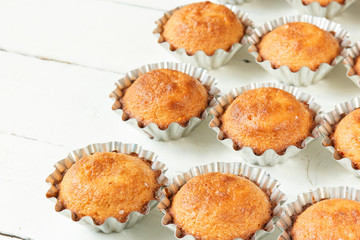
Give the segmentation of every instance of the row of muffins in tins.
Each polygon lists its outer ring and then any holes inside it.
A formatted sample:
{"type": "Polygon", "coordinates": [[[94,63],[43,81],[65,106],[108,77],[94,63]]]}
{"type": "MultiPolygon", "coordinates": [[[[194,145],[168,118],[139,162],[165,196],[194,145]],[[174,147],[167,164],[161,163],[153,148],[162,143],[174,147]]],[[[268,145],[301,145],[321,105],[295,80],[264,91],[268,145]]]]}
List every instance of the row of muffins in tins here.
{"type": "Polygon", "coordinates": [[[312,192],[300,194],[295,202],[285,205],[286,197],[279,189],[279,182],[268,175],[264,170],[241,163],[231,163],[215,162],[207,165],[197,166],[174,178],[171,185],[165,176],[166,166],[157,160],[154,153],[142,149],[138,144],[125,144],[118,142],[111,142],[100,144],[93,144],[70,153],[68,157],[55,164],[56,169],[46,180],[52,185],[46,196],[56,202],[55,210],[93,229],[107,233],[112,232],[119,232],[134,225],[156,205],[164,215],[161,221],[162,225],[174,231],[175,237],[180,239],[186,236],[191,239],[220,239],[224,240],[239,239],[245,240],[266,238],[294,240],[317,239],[359,239],[360,231],[358,227],[360,215],[360,190],[348,187],[328,188],[321,188],[312,192]]]}
{"type": "MultiPolygon", "coordinates": [[[[307,14],[321,17],[332,18],[339,15],[357,1],[355,0],[286,0],[292,7],[298,11],[303,14],[307,14]]],[[[237,5],[246,3],[247,2],[251,2],[251,0],[219,0],[217,1],[223,4],[233,4],[237,5]]]]}
{"type": "Polygon", "coordinates": [[[352,46],[348,32],[341,28],[340,24],[328,20],[324,18],[305,15],[297,16],[289,16],[267,22],[261,26],[254,28],[252,22],[246,13],[231,5],[226,6],[208,2],[200,2],[177,8],[166,13],[157,22],[157,26],[154,32],[159,44],[180,60],[207,69],[214,69],[226,64],[242,46],[249,44],[248,51],[263,68],[284,83],[299,86],[306,86],[314,84],[320,80],[345,58],[344,65],[349,68],[347,76],[360,88],[359,64],[359,43],[352,46]]]}
{"type": "Polygon", "coordinates": [[[117,88],[109,95],[114,99],[113,110],[120,115],[122,120],[153,139],[165,141],[175,140],[187,135],[207,117],[208,113],[213,117],[208,126],[217,132],[217,139],[249,162],[260,166],[273,165],[284,162],[303,150],[311,142],[318,137],[320,132],[323,137],[323,146],[333,152],[333,158],[360,177],[359,165],[360,161],[357,153],[360,149],[360,145],[352,144],[357,138],[359,126],[355,119],[359,116],[360,98],[356,98],[348,103],[343,103],[344,107],[335,107],[335,112],[321,114],[321,106],[317,104],[312,96],[301,91],[295,87],[283,85],[279,83],[255,83],[231,90],[228,94],[221,96],[220,90],[216,88],[217,81],[204,70],[184,63],[163,62],[158,64],[149,64],[130,72],[123,78],[116,82],[117,88]],[[348,124],[352,126],[349,130],[348,124]]]}

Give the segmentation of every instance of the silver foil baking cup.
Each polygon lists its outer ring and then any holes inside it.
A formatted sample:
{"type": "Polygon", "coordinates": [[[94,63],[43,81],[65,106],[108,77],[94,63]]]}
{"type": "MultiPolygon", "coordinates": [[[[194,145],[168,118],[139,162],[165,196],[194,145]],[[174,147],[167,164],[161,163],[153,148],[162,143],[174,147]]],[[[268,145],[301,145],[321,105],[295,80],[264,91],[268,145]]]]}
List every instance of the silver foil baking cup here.
{"type": "Polygon", "coordinates": [[[320,122],[319,131],[322,137],[322,146],[331,152],[333,160],[340,164],[351,172],[358,177],[360,177],[360,169],[356,169],[349,158],[342,158],[341,156],[335,148],[331,137],[335,129],[336,124],[337,124],[342,120],[344,116],[356,109],[360,107],[360,97],[355,97],[351,101],[342,103],[336,105],[334,110],[325,114],[323,114],[320,122]]]}
{"type": "Polygon", "coordinates": [[[309,4],[304,4],[302,0],[287,0],[287,1],[293,8],[297,9],[300,13],[305,14],[322,17],[328,18],[332,18],[340,14],[352,4],[357,0],[346,0],[344,4],[341,4],[335,1],[332,1],[331,3],[324,7],[320,5],[320,3],[316,1],[309,4]]]}
{"type": "Polygon", "coordinates": [[[251,147],[244,147],[238,150],[234,146],[234,142],[229,138],[227,138],[225,133],[221,129],[221,123],[220,118],[230,104],[241,94],[247,91],[264,87],[272,87],[280,89],[290,93],[298,100],[308,105],[308,108],[316,114],[315,119],[316,124],[318,125],[320,121],[320,113],[321,107],[315,103],[313,97],[305,93],[301,92],[298,88],[290,86],[286,86],[279,83],[254,83],[243,87],[233,89],[227,94],[217,99],[217,103],[210,111],[212,118],[209,124],[210,128],[217,132],[217,139],[225,145],[235,151],[244,159],[250,163],[262,166],[271,166],[285,162],[287,160],[306,148],[309,143],[316,139],[319,135],[316,126],[312,131],[312,135],[308,137],[301,143],[301,147],[293,146],[294,145],[288,147],[283,154],[279,154],[272,149],[268,149],[261,155],[256,155],[251,147]]]}
{"type": "Polygon", "coordinates": [[[347,55],[343,62],[348,71],[347,71],[346,75],[349,79],[353,81],[353,82],[356,86],[360,87],[360,77],[356,72],[354,68],[355,63],[357,58],[360,57],[360,41],[356,43],[355,43],[353,47],[347,49],[347,55]]]}
{"type": "Polygon", "coordinates": [[[112,109],[121,116],[122,120],[145,134],[152,139],[160,141],[167,141],[180,139],[188,134],[200,124],[207,116],[208,109],[215,103],[215,96],[220,94],[220,90],[216,88],[217,80],[213,77],[209,76],[206,70],[192,66],[192,65],[184,63],[162,62],[160,63],[148,64],[139,68],[126,73],[125,77],[122,78],[116,82],[116,89],[109,96],[114,99],[114,104],[112,105],[112,109]],[[126,89],[131,86],[134,81],[142,75],[156,69],[170,69],[179,71],[187,74],[197,79],[205,86],[209,89],[209,94],[212,98],[212,99],[207,109],[202,113],[201,117],[192,117],[185,127],[175,122],[170,124],[168,128],[163,130],[159,128],[157,124],[153,123],[144,126],[134,118],[130,118],[127,113],[122,110],[122,106],[120,101],[126,89]]]}
{"type": "Polygon", "coordinates": [[[162,36],[164,26],[175,11],[179,10],[182,6],[176,8],[172,10],[165,13],[163,17],[156,21],[156,27],[153,32],[160,45],[169,52],[175,57],[181,61],[189,63],[195,66],[204,68],[209,70],[218,68],[228,63],[237,51],[241,49],[247,42],[246,37],[252,32],[252,28],[253,22],[248,18],[248,14],[242,11],[235,6],[231,5],[224,5],[234,12],[245,28],[245,34],[239,43],[234,43],[229,50],[220,49],[216,50],[214,54],[210,56],[203,51],[202,50],[198,51],[193,55],[189,55],[184,48],[173,49],[169,43],[162,36]]]}
{"type": "MultiPolygon", "coordinates": [[[[280,183],[268,175],[263,169],[259,168],[251,167],[243,163],[237,162],[228,163],[220,162],[213,162],[211,164],[193,167],[188,171],[174,178],[172,184],[167,187],[163,190],[163,200],[159,203],[158,208],[164,215],[161,221],[162,225],[173,231],[176,239],[181,239],[183,238],[196,240],[192,235],[186,235],[172,222],[172,216],[167,212],[171,205],[171,197],[175,195],[180,189],[184,185],[191,179],[197,176],[213,172],[228,173],[244,177],[254,182],[262,189],[269,194],[270,200],[275,206],[273,210],[273,216],[278,215],[282,208],[281,207],[287,198],[285,194],[278,189],[280,183]]],[[[275,221],[278,219],[274,216],[266,225],[264,229],[256,232],[252,238],[254,240],[259,240],[271,234],[276,234],[275,229],[275,221]]],[[[241,240],[239,237],[235,240],[241,240]]]]}
{"type": "Polygon", "coordinates": [[[341,25],[330,21],[325,18],[317,17],[306,15],[300,15],[298,16],[286,16],[272,21],[268,21],[263,25],[256,28],[248,39],[250,46],[247,51],[255,57],[256,62],[260,65],[267,71],[284,83],[296,86],[308,86],[316,83],[320,80],[338,64],[346,55],[346,47],[351,46],[351,42],[349,39],[349,33],[341,28],[341,25]],[[258,52],[257,44],[259,43],[264,35],[277,28],[291,22],[304,22],[312,24],[328,32],[334,32],[334,36],[339,42],[341,49],[341,53],[335,58],[331,64],[326,63],[322,63],[317,70],[313,71],[308,67],[304,66],[298,72],[292,72],[288,66],[284,65],[277,68],[274,67],[269,60],[263,60],[258,52]]]}
{"type": "Polygon", "coordinates": [[[67,157],[54,165],[55,171],[47,177],[46,182],[48,182],[51,186],[46,195],[51,200],[56,203],[55,208],[56,211],[60,211],[61,214],[88,227],[93,230],[100,231],[105,233],[116,232],[120,232],[125,229],[131,227],[140,220],[143,216],[148,214],[157,204],[160,200],[161,192],[161,186],[156,193],[156,200],[152,200],[147,204],[145,213],[136,212],[136,211],[130,213],[127,218],[126,222],[122,223],[113,217],[107,218],[103,224],[99,225],[95,224],[94,220],[90,216],[86,216],[79,219],[78,218],[75,213],[67,209],[62,209],[62,205],[57,198],[59,190],[56,186],[59,182],[61,182],[66,171],[77,161],[84,157],[92,154],[96,152],[110,152],[115,151],[126,154],[136,153],[139,158],[143,158],[152,162],[151,168],[155,171],[160,170],[161,174],[158,178],[158,183],[164,186],[168,185],[168,180],[164,174],[167,170],[166,165],[156,160],[158,155],[150,151],[144,150],[139,144],[127,144],[119,142],[109,142],[105,143],[99,143],[88,145],[87,147],[75,150],[69,153],[67,157]]]}
{"type": "Polygon", "coordinates": [[[240,5],[246,3],[253,1],[251,0],[218,0],[219,3],[224,4],[240,5]]]}
{"type": "Polygon", "coordinates": [[[343,187],[325,187],[319,188],[314,191],[309,192],[298,195],[297,200],[284,206],[283,209],[278,212],[278,217],[281,217],[275,224],[283,230],[283,234],[277,240],[292,240],[288,232],[289,228],[291,228],[293,224],[293,220],[294,216],[301,214],[304,210],[303,208],[310,204],[314,204],[322,200],[327,199],[345,199],[352,200],[360,202],[360,191],[354,188],[342,186],[343,187]]]}

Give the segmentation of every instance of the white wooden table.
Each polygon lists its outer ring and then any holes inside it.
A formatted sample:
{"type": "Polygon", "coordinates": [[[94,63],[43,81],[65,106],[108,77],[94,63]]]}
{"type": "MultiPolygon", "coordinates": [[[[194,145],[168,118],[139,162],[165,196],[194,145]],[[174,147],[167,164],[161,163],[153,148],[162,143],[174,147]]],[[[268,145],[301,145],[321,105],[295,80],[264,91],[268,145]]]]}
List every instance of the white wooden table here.
{"type": "MultiPolygon", "coordinates": [[[[53,170],[53,165],[70,151],[89,144],[114,140],[139,144],[159,154],[159,160],[166,163],[169,168],[167,176],[171,178],[195,165],[200,165],[215,161],[242,161],[237,155],[217,141],[215,132],[208,128],[208,120],[203,123],[187,137],[174,142],[154,142],[127,125],[111,110],[112,101],[107,97],[114,87],[114,82],[126,72],[145,64],[163,61],[177,61],[157,44],[152,34],[154,21],[161,17],[164,11],[193,1],[185,0],[76,0],[35,0],[31,1],[11,0],[0,0],[0,7],[0,191],[0,239],[8,239],[7,235],[14,235],[22,239],[160,239],[174,239],[173,233],[160,224],[162,214],[154,210],[133,228],[117,234],[103,234],[90,231],[55,212],[53,203],[44,197],[48,187],[44,180],[53,170]]],[[[331,160],[330,153],[320,147],[320,141],[316,141],[302,154],[281,165],[265,168],[271,175],[282,183],[281,188],[288,196],[289,201],[293,201],[299,193],[323,186],[335,186],[346,185],[360,188],[360,180],[351,175],[339,165],[331,160]]],[[[220,81],[219,88],[226,94],[230,89],[253,82],[263,82],[276,80],[253,61],[252,57],[243,49],[228,66],[209,72],[220,81]],[[247,64],[244,59],[252,61],[247,64]]],[[[349,100],[353,97],[360,95],[360,90],[345,77],[345,69],[341,64],[319,84],[302,89],[308,93],[313,94],[326,111],[330,110],[336,103],[349,100]]],[[[255,0],[241,7],[248,12],[257,25],[280,16],[298,14],[283,0],[255,0]]],[[[341,16],[334,19],[351,32],[353,41],[360,41],[360,0],[341,16]]]]}

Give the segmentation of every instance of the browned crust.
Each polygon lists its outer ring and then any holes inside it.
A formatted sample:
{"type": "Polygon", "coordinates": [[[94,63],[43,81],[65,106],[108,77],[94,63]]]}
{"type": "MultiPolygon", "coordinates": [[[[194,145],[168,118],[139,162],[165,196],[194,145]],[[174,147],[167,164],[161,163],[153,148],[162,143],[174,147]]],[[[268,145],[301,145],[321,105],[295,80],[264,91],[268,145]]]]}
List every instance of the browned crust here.
{"type": "MultiPolygon", "coordinates": [[[[59,171],[56,169],[45,181],[51,184],[51,188],[47,191],[46,196],[48,198],[56,198],[55,211],[60,212],[67,209],[61,200],[58,199],[59,191],[60,191],[59,186],[63,178],[66,173],[72,166],[76,162],[73,162],[71,166],[67,168],[60,172],[60,176],[56,176],[59,180],[54,181],[50,180],[52,175],[57,175],[59,171]]],[[[159,185],[154,192],[154,200],[156,199],[160,201],[156,195],[156,192],[165,185],[160,183],[159,178],[162,172],[161,170],[151,170],[155,173],[156,179],[159,185]]],[[[86,215],[82,215],[74,211],[68,209],[71,213],[71,219],[74,221],[78,221],[82,219],[86,215]]],[[[125,154],[136,157],[142,160],[151,168],[153,162],[142,157],[140,158],[137,153],[125,154]]],[[[142,207],[138,212],[144,215],[148,209],[147,206],[149,202],[148,202],[142,206],[142,207]]],[[[91,217],[95,225],[101,225],[107,220],[99,221],[90,216],[91,217]]],[[[121,223],[127,222],[127,218],[130,213],[126,217],[121,219],[116,219],[121,223]]],[[[115,150],[111,152],[120,153],[119,151],[115,150]]],[[[92,155],[96,152],[89,154],[92,155]]]]}
{"type": "MultiPolygon", "coordinates": [[[[309,103],[298,101],[304,105],[311,115],[313,120],[311,128],[310,127],[308,136],[301,140],[293,144],[286,145],[282,150],[278,151],[275,152],[280,155],[286,154],[285,153],[288,147],[293,146],[300,148],[302,143],[307,137],[312,136],[312,132],[313,130],[317,125],[315,120],[316,114],[313,110],[309,108],[309,103]]],[[[223,109],[224,109],[222,115],[218,116],[217,118],[219,119],[220,123],[219,127],[221,132],[224,134],[224,139],[231,139],[233,142],[233,146],[234,150],[240,150],[244,147],[248,147],[243,145],[242,145],[238,142],[230,137],[223,128],[223,116],[230,105],[231,104],[224,106],[223,109]]],[[[262,152],[258,152],[253,149],[255,155],[260,156],[264,153],[262,152]]],[[[241,94],[235,98],[234,100],[235,102],[235,99],[241,95],[241,94]]]]}
{"type": "MultiPolygon", "coordinates": [[[[174,223],[174,218],[173,214],[170,210],[172,205],[173,198],[175,197],[176,193],[173,195],[170,194],[170,192],[166,192],[165,196],[169,199],[170,203],[170,204],[165,210],[171,217],[172,218],[169,224],[173,224],[177,226],[176,227],[180,229],[181,233],[180,238],[184,237],[187,235],[191,235],[197,240],[202,240],[202,237],[200,236],[195,236],[189,233],[174,223]]],[[[269,189],[265,189],[260,187],[260,185],[256,182],[252,180],[247,177],[242,175],[232,174],[233,175],[241,177],[246,179],[250,181],[256,185],[262,192],[264,192],[267,198],[271,205],[271,217],[270,221],[272,221],[273,215],[274,217],[273,212],[277,204],[275,201],[271,201],[270,197],[271,193],[269,189]]],[[[265,226],[270,222],[266,222],[261,228],[263,230],[265,230],[265,226]]],[[[249,238],[243,240],[248,240],[252,239],[253,235],[255,235],[255,232],[254,234],[249,237],[249,238]]],[[[185,185],[184,183],[183,187],[185,185]]],[[[178,191],[180,190],[179,188],[178,191]]]]}
{"type": "MultiPolygon", "coordinates": [[[[133,118],[138,122],[139,127],[143,128],[147,126],[147,125],[151,123],[145,124],[144,121],[134,116],[128,111],[124,109],[124,103],[123,99],[127,91],[132,85],[135,81],[143,75],[141,75],[136,79],[132,81],[131,85],[123,89],[122,90],[122,95],[118,100],[121,106],[117,109],[121,109],[127,116],[127,118],[125,121],[130,119],[133,118]]],[[[206,108],[202,112],[197,115],[191,117],[187,120],[175,122],[177,123],[181,126],[183,127],[187,127],[192,117],[196,117],[201,119],[203,114],[210,105],[210,104],[214,97],[210,92],[211,88],[209,86],[202,84],[202,83],[199,79],[195,78],[193,79],[197,80],[204,87],[207,93],[207,104],[206,108]]],[[[169,127],[167,126],[162,126],[158,124],[157,125],[161,130],[165,130],[169,127]]],[[[186,74],[186,73],[181,72],[181,73],[186,74]]],[[[162,70],[160,69],[155,69],[158,70],[162,70]]]]}

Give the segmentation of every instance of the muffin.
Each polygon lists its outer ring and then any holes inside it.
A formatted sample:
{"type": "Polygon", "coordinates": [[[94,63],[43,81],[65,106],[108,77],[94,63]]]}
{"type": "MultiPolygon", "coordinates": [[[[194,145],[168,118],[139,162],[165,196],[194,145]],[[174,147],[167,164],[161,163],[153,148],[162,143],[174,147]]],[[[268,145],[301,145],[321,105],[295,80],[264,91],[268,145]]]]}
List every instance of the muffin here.
{"type": "Polygon", "coordinates": [[[334,133],[332,137],[335,148],[340,155],[340,156],[344,158],[348,158],[352,161],[353,165],[356,169],[360,169],[360,137],[359,139],[360,133],[360,110],[359,108],[347,114],[336,126],[334,133]]]}
{"type": "Polygon", "coordinates": [[[360,57],[357,57],[356,62],[354,66],[354,71],[355,69],[356,74],[360,76],[360,57]]]}
{"type": "Polygon", "coordinates": [[[272,87],[260,87],[262,88],[252,89],[241,94],[228,106],[224,113],[220,118],[221,124],[220,128],[225,133],[226,137],[231,139],[234,143],[234,148],[239,149],[245,147],[250,147],[256,155],[261,155],[268,149],[273,149],[276,153],[280,154],[284,153],[287,148],[292,145],[300,147],[302,142],[310,135],[315,126],[314,116],[315,114],[307,105],[299,101],[291,94],[283,90],[272,87]]]}
{"type": "Polygon", "coordinates": [[[338,2],[340,4],[344,4],[345,2],[345,0],[302,0],[302,2],[306,5],[311,4],[313,2],[319,2],[319,3],[322,7],[326,7],[327,6],[332,2],[338,2]]]}
{"type": "Polygon", "coordinates": [[[145,161],[135,155],[130,155],[113,152],[98,152],[91,155],[85,156],[72,165],[66,172],[62,180],[58,185],[58,203],[61,203],[63,209],[68,209],[74,214],[78,220],[85,216],[90,216],[96,225],[102,225],[108,217],[113,217],[122,223],[126,222],[127,218],[131,212],[136,211],[142,213],[146,212],[148,203],[155,198],[155,193],[161,187],[157,180],[161,172],[152,170],[150,161],[145,161]]]}
{"type": "Polygon", "coordinates": [[[192,117],[200,117],[207,107],[211,99],[207,89],[202,85],[200,81],[189,75],[176,70],[166,69],[155,69],[144,74],[137,78],[133,84],[125,90],[125,94],[120,100],[123,110],[130,118],[134,118],[145,126],[151,123],[157,124],[160,129],[167,129],[171,123],[175,122],[185,127],[192,117]]]}
{"type": "Polygon", "coordinates": [[[169,211],[175,225],[181,229],[184,233],[193,235],[197,239],[217,239],[228,240],[238,238],[249,239],[254,235],[256,231],[261,229],[272,219],[272,207],[268,195],[253,182],[237,175],[227,173],[213,172],[194,177],[181,187],[172,199],[172,203],[169,211]]]}
{"type": "Polygon", "coordinates": [[[227,51],[231,48],[233,44],[240,42],[244,35],[245,31],[245,27],[231,10],[224,6],[207,1],[205,2],[195,3],[185,6],[174,12],[172,16],[168,20],[163,28],[162,36],[171,46],[174,49],[184,48],[189,55],[193,55],[198,51],[203,51],[209,56],[214,54],[217,49],[223,49],[227,51]]]}
{"type": "Polygon", "coordinates": [[[326,63],[331,64],[336,57],[340,54],[340,46],[338,40],[334,37],[332,33],[323,30],[313,24],[302,22],[290,22],[275,29],[264,35],[261,40],[257,45],[259,56],[264,60],[268,60],[272,63],[273,67],[278,68],[282,66],[288,66],[292,72],[296,72],[305,66],[309,68],[313,71],[317,70],[322,63],[326,63]]]}
{"type": "Polygon", "coordinates": [[[326,239],[338,239],[355,240],[360,239],[360,203],[356,201],[345,199],[330,199],[326,200],[323,200],[309,207],[303,212],[297,216],[292,228],[291,233],[292,240],[302,240],[319,239],[317,240],[326,239]]]}

